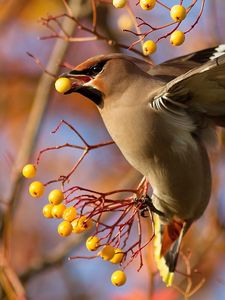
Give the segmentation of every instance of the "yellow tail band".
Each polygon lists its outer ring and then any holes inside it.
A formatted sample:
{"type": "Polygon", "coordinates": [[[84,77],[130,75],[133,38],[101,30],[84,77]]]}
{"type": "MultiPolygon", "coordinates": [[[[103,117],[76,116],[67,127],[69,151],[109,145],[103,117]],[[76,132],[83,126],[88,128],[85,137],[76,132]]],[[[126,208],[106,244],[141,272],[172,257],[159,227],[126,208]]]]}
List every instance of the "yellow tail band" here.
{"type": "Polygon", "coordinates": [[[174,272],[170,272],[165,259],[162,255],[161,257],[162,240],[160,219],[158,215],[156,214],[154,214],[154,222],[155,234],[153,246],[154,248],[154,258],[161,277],[162,277],[163,282],[165,282],[167,287],[169,287],[172,285],[174,277],[174,272]]]}

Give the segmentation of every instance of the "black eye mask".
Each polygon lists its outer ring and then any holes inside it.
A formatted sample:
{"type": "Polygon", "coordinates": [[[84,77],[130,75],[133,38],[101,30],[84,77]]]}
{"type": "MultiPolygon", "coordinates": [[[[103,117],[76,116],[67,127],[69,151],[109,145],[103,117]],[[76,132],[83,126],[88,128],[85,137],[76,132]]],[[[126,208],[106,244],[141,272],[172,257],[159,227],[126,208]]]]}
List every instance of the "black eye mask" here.
{"type": "Polygon", "coordinates": [[[106,62],[107,61],[103,61],[95,65],[90,67],[90,68],[80,71],[77,70],[73,70],[68,74],[73,75],[80,75],[78,74],[86,75],[92,77],[94,77],[99,74],[102,70],[106,62]]]}

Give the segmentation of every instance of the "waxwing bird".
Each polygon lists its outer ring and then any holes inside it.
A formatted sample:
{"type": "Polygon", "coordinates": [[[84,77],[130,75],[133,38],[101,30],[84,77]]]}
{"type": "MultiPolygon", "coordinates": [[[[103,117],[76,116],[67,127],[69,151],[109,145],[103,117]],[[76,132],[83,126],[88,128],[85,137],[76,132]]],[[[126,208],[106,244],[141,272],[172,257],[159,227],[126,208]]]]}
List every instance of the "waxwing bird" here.
{"type": "Polygon", "coordinates": [[[151,201],[156,211],[161,213],[155,214],[155,259],[163,279],[169,287],[172,283],[182,237],[193,222],[201,216],[205,210],[209,201],[211,190],[211,177],[210,166],[207,151],[207,146],[215,142],[215,126],[225,127],[225,44],[218,47],[204,50],[171,60],[155,66],[150,67],[142,61],[122,54],[113,54],[96,56],[84,62],[71,71],[61,75],[72,79],[72,87],[66,94],[74,92],[84,95],[96,104],[109,133],[129,163],[149,180],[153,190],[151,201]]]}

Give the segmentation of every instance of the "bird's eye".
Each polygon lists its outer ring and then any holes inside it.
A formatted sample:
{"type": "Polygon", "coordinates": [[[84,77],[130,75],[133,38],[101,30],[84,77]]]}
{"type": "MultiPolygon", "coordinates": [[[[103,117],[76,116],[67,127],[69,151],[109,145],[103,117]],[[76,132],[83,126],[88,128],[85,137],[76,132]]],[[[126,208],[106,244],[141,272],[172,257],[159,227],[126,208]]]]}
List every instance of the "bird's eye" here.
{"type": "Polygon", "coordinates": [[[94,76],[100,73],[102,70],[105,64],[105,62],[101,62],[95,65],[90,68],[88,73],[93,76],[94,76]]]}

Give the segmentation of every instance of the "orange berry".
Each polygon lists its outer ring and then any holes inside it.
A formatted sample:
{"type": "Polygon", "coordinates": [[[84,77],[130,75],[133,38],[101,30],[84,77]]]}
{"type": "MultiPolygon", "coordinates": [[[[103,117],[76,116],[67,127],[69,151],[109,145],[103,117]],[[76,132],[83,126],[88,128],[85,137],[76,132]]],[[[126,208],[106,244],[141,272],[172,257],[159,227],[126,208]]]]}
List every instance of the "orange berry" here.
{"type": "Polygon", "coordinates": [[[140,0],[140,5],[143,10],[151,10],[155,7],[156,1],[157,0],[140,0]]]}
{"type": "Polygon", "coordinates": [[[71,234],[72,230],[72,226],[70,222],[66,221],[61,222],[58,226],[58,231],[59,235],[63,236],[64,237],[65,237],[71,234]]]}
{"type": "Polygon", "coordinates": [[[35,181],[31,183],[29,187],[29,192],[32,197],[37,198],[41,197],[43,195],[45,188],[43,184],[44,183],[42,183],[38,181],[35,181]]]}
{"type": "Polygon", "coordinates": [[[130,15],[125,14],[121,14],[123,15],[120,15],[117,21],[117,23],[118,27],[122,30],[126,29],[127,30],[131,30],[132,28],[132,21],[130,17],[128,16],[130,15]]]}
{"type": "Polygon", "coordinates": [[[144,42],[143,47],[142,45],[143,54],[147,56],[148,55],[152,54],[157,50],[157,46],[155,42],[151,40],[146,40],[148,41],[144,42]]]}
{"type": "Polygon", "coordinates": [[[118,264],[121,263],[122,260],[124,256],[124,253],[121,249],[117,248],[116,247],[115,252],[114,256],[110,259],[110,262],[114,264],[118,264]]]}
{"type": "Polygon", "coordinates": [[[178,46],[182,44],[183,44],[183,43],[185,40],[185,34],[181,31],[178,30],[174,31],[171,35],[170,39],[170,43],[174,46],[178,46]]]}
{"type": "Polygon", "coordinates": [[[79,218],[75,218],[77,219],[74,219],[71,223],[73,229],[72,230],[73,233],[81,233],[85,230],[82,230],[79,226],[79,222],[78,224],[79,218]]]}
{"type": "Polygon", "coordinates": [[[100,241],[98,237],[96,236],[90,236],[86,241],[86,248],[90,251],[96,251],[100,245],[99,241],[100,241]]]}
{"type": "Polygon", "coordinates": [[[73,227],[73,232],[76,233],[80,233],[85,231],[91,228],[93,223],[91,219],[87,219],[87,217],[86,216],[82,216],[80,217],[79,217],[73,220],[71,223],[73,227]]]}
{"type": "Polygon", "coordinates": [[[60,190],[56,190],[58,189],[54,190],[53,190],[49,193],[48,198],[49,202],[54,205],[60,204],[64,199],[64,195],[62,191],[60,190]]]}
{"type": "Polygon", "coordinates": [[[109,245],[105,245],[101,251],[99,252],[99,256],[104,260],[111,260],[113,257],[115,253],[115,250],[113,246],[109,245]]]}
{"type": "Polygon", "coordinates": [[[171,17],[174,21],[179,22],[183,21],[185,19],[186,15],[186,9],[181,5],[175,5],[171,8],[170,13],[171,17]]]}
{"type": "Polygon", "coordinates": [[[63,219],[66,221],[72,222],[76,217],[77,213],[75,208],[73,207],[68,207],[64,210],[63,215],[63,219]]]}
{"type": "Polygon", "coordinates": [[[54,218],[58,218],[58,219],[63,217],[63,214],[66,208],[67,207],[63,204],[61,203],[57,205],[55,205],[53,206],[52,211],[52,215],[54,218]]]}
{"type": "Polygon", "coordinates": [[[89,220],[86,216],[83,216],[79,217],[79,219],[78,224],[80,228],[84,231],[92,228],[93,222],[90,218],[89,220]]]}
{"type": "Polygon", "coordinates": [[[113,6],[116,8],[122,8],[126,5],[127,1],[128,0],[113,0],[113,6]]]}
{"type": "Polygon", "coordinates": [[[42,212],[45,218],[53,218],[52,214],[52,210],[53,206],[52,204],[48,204],[44,206],[42,210],[42,212]]]}
{"type": "Polygon", "coordinates": [[[126,275],[123,271],[119,270],[118,270],[114,272],[111,277],[111,281],[113,285],[117,286],[121,286],[125,284],[126,282],[126,275]]]}
{"type": "Polygon", "coordinates": [[[36,169],[35,165],[31,164],[28,164],[24,166],[22,170],[22,175],[26,178],[33,178],[36,174],[36,169]]]}
{"type": "Polygon", "coordinates": [[[60,77],[62,78],[58,78],[55,83],[55,88],[58,93],[64,93],[70,90],[72,86],[72,83],[70,79],[68,78],[60,77]]]}

